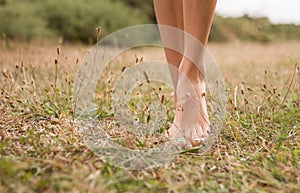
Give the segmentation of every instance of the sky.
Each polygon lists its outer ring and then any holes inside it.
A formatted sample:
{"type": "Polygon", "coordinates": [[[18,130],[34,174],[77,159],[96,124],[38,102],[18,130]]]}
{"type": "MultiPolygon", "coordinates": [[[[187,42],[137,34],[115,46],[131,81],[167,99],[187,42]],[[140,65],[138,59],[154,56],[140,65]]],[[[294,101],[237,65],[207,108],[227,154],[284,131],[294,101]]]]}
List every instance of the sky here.
{"type": "Polygon", "coordinates": [[[217,14],[227,17],[231,17],[240,16],[247,14],[254,17],[265,16],[269,18],[271,22],[276,23],[291,23],[300,24],[300,0],[218,0],[216,10],[217,14]]]}

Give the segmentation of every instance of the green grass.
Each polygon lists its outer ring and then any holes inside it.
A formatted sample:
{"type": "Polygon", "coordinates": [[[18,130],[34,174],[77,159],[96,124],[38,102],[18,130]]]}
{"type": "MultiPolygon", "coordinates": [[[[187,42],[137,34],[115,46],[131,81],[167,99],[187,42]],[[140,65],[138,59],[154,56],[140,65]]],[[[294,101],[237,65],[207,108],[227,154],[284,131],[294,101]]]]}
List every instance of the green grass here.
{"type": "MultiPolygon", "coordinates": [[[[227,118],[218,140],[209,153],[199,156],[192,153],[177,156],[174,160],[164,166],[142,171],[130,171],[112,166],[103,162],[86,147],[76,131],[72,116],[72,94],[73,78],[77,66],[70,67],[69,63],[76,62],[72,55],[70,60],[65,60],[64,56],[59,57],[57,74],[55,73],[54,57],[49,61],[45,55],[34,56],[29,50],[26,55],[10,62],[5,56],[1,65],[0,92],[0,192],[296,192],[300,191],[300,85],[299,66],[296,70],[289,61],[277,65],[279,70],[282,64],[288,72],[265,73],[263,68],[259,81],[250,81],[251,74],[240,84],[227,85],[228,102],[227,107],[227,118]],[[31,58],[40,57],[39,64],[31,65],[31,58]],[[12,67],[17,63],[17,68],[12,67]]],[[[7,54],[13,52],[19,53],[17,49],[12,51],[3,50],[7,54]]],[[[55,53],[55,47],[49,47],[48,51],[55,53]]],[[[240,72],[248,74],[241,67],[240,72]]],[[[226,75],[229,80],[230,76],[226,75]]]]}

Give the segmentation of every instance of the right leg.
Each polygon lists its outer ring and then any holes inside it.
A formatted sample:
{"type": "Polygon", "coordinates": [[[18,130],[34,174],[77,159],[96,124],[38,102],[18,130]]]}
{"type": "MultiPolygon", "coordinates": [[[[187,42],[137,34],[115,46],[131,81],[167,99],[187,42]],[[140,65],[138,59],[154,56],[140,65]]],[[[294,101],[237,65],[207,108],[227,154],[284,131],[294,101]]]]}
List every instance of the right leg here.
{"type": "MultiPolygon", "coordinates": [[[[154,0],[154,5],[157,22],[160,25],[170,26],[179,29],[178,31],[172,30],[169,30],[165,28],[161,28],[160,32],[162,41],[164,45],[169,45],[173,43],[171,42],[176,42],[176,48],[180,47],[179,50],[183,50],[184,42],[184,37],[183,33],[180,33],[183,28],[184,24],[183,23],[183,0],[154,0]],[[180,32],[178,33],[173,33],[175,32],[180,32]]],[[[182,61],[183,55],[173,50],[168,48],[164,48],[166,57],[168,64],[176,68],[170,68],[170,72],[172,77],[173,84],[176,91],[178,79],[178,69],[182,61]]],[[[176,111],[172,127],[167,132],[171,135],[177,130],[181,120],[181,113],[175,108],[176,111]]],[[[175,107],[177,105],[176,93],[175,95],[175,107]]]]}
{"type": "MultiPolygon", "coordinates": [[[[160,25],[170,26],[178,29],[183,31],[183,0],[154,0],[154,2],[155,14],[157,19],[157,23],[160,25]]],[[[163,44],[171,44],[167,42],[172,42],[176,41],[176,43],[179,47],[181,45],[183,51],[184,38],[183,33],[179,34],[169,34],[173,32],[174,31],[165,30],[161,30],[160,33],[161,33],[161,37],[163,44]],[[180,37],[174,37],[174,35],[178,35],[180,37]]],[[[183,55],[171,49],[167,48],[165,48],[165,52],[167,60],[167,62],[177,68],[179,68],[179,66],[183,57],[183,55]]]]}

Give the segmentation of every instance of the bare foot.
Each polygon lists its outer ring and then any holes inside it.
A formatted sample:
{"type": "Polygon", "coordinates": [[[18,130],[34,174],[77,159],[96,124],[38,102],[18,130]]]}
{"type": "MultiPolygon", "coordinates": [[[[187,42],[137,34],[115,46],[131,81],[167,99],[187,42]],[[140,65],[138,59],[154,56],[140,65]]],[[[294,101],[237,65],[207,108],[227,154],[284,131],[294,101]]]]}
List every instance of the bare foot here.
{"type": "Polygon", "coordinates": [[[168,136],[174,141],[178,140],[182,147],[182,148],[193,147],[201,145],[206,137],[208,137],[209,131],[209,121],[208,117],[206,99],[205,84],[204,80],[199,80],[191,82],[185,76],[181,76],[178,82],[177,89],[176,87],[178,101],[176,106],[176,110],[174,120],[172,125],[167,132],[168,136]]]}
{"type": "MultiPolygon", "coordinates": [[[[170,137],[175,136],[178,132],[182,117],[182,109],[181,107],[176,105],[175,108],[175,114],[173,122],[171,126],[167,131],[167,136],[170,137]]],[[[176,100],[175,103],[177,103],[176,100]]]]}

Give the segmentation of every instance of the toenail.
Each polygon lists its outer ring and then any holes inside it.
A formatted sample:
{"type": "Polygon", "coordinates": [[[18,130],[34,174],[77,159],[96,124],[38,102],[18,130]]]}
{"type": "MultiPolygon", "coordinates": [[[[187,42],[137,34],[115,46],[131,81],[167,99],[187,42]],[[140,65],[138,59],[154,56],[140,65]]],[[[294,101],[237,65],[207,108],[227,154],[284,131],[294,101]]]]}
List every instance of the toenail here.
{"type": "Polygon", "coordinates": [[[191,143],[194,147],[197,146],[202,145],[204,141],[205,140],[197,140],[199,139],[195,140],[196,139],[192,140],[191,139],[191,143]]]}

